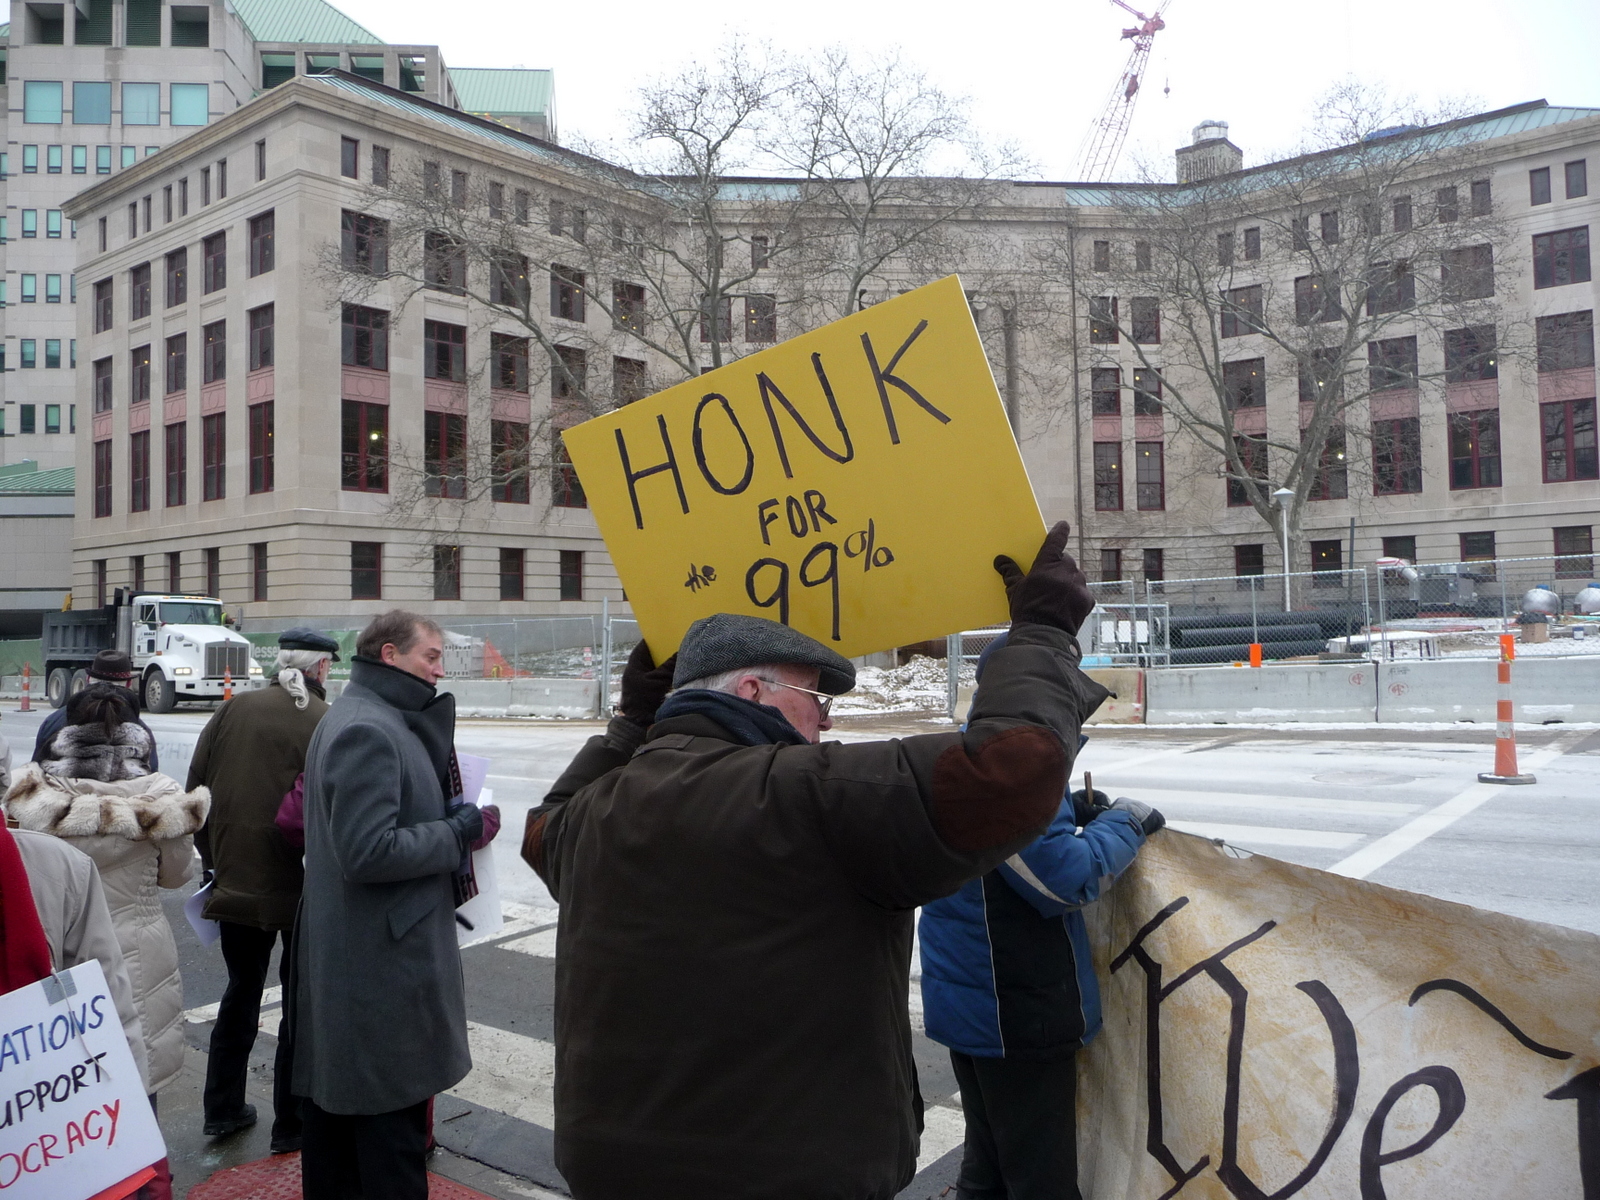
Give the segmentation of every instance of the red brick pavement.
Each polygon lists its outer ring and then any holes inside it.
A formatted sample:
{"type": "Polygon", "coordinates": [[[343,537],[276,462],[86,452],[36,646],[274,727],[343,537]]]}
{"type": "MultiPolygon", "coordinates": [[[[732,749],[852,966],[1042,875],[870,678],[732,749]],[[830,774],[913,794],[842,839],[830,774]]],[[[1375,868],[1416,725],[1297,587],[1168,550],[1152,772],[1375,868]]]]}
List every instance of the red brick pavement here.
{"type": "MultiPolygon", "coordinates": [[[[187,1200],[302,1200],[300,1154],[296,1154],[276,1155],[215,1173],[206,1180],[190,1189],[187,1200]]],[[[484,1194],[447,1179],[429,1174],[430,1200],[489,1200],[484,1194]]]]}

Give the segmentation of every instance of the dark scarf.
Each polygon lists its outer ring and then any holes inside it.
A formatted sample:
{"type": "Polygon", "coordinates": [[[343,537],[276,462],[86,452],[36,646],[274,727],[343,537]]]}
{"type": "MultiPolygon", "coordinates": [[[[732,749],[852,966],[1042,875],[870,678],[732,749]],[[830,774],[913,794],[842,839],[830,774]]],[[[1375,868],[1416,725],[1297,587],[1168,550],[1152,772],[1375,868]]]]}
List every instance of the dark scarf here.
{"type": "Polygon", "coordinates": [[[807,741],[787,720],[779,709],[743,699],[726,693],[700,689],[684,689],[671,694],[655,713],[657,722],[673,717],[692,715],[706,716],[728,731],[738,741],[747,746],[777,744],[808,745],[807,741]]]}
{"type": "Polygon", "coordinates": [[[434,685],[407,672],[376,660],[356,656],[352,659],[350,681],[367,689],[399,711],[407,726],[423,745],[438,776],[447,804],[462,792],[453,746],[456,701],[451,693],[439,693],[434,685]]]}

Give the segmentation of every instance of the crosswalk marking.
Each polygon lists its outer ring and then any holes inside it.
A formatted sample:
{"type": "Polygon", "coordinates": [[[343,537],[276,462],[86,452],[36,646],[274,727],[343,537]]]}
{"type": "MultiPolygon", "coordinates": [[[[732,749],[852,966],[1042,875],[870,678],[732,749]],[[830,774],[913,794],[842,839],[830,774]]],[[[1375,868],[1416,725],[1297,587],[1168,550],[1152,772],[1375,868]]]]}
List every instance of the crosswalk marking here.
{"type": "Polygon", "coordinates": [[[1235,844],[1303,847],[1333,849],[1343,849],[1361,840],[1366,834],[1302,829],[1268,826],[1246,825],[1178,820],[1169,820],[1168,825],[1173,829],[1235,844]]]}
{"type": "Polygon", "coordinates": [[[536,957],[556,958],[556,949],[557,927],[553,927],[510,941],[500,943],[499,948],[536,957]]]}
{"type": "MultiPolygon", "coordinates": [[[[183,1016],[187,1023],[202,1023],[215,1020],[220,1010],[220,1002],[185,1010],[183,1016]]],[[[261,1003],[263,1007],[280,1005],[282,1001],[282,986],[274,985],[263,990],[261,1003]]]]}
{"type": "Polygon", "coordinates": [[[920,1173],[952,1150],[963,1144],[965,1135],[965,1120],[962,1112],[942,1105],[933,1105],[926,1108],[924,1114],[924,1128],[916,1168],[920,1173]]]}
{"type": "Polygon", "coordinates": [[[552,1129],[555,1121],[553,1091],[555,1067],[554,1043],[468,1021],[468,1037],[474,1067],[466,1078],[449,1090],[450,1094],[466,1102],[496,1111],[529,1123],[552,1129]]]}
{"type": "Polygon", "coordinates": [[[1319,814],[1369,816],[1406,816],[1418,811],[1423,805],[1398,801],[1343,798],[1314,798],[1136,787],[1129,787],[1128,792],[1135,799],[1147,802],[1160,809],[1188,805],[1204,805],[1212,807],[1261,809],[1301,815],[1319,814]]]}

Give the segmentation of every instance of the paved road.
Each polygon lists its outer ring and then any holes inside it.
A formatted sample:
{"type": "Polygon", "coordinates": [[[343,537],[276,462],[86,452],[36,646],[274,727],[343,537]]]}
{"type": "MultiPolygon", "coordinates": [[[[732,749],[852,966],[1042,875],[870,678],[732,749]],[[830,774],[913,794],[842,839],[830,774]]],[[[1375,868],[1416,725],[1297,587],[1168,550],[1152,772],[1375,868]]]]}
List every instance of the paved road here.
{"type": "MultiPolygon", "coordinates": [[[[1296,731],[1224,729],[1098,729],[1078,761],[1103,791],[1143,798],[1164,810],[1173,826],[1226,840],[1248,850],[1537,920],[1600,931],[1600,731],[1555,726],[1523,734],[1523,768],[1539,775],[1535,787],[1501,788],[1476,784],[1476,774],[1493,763],[1489,729],[1296,731]]],[[[437,1109],[439,1137],[448,1148],[517,1178],[561,1191],[550,1153],[555,909],[547,892],[515,853],[524,815],[596,726],[591,723],[462,722],[458,747],[493,759],[488,784],[505,815],[506,832],[496,844],[498,874],[509,918],[505,929],[464,951],[475,1070],[437,1109]]],[[[920,1173],[906,1197],[933,1197],[952,1181],[962,1129],[956,1085],[943,1050],[919,1036],[915,1049],[928,1115],[920,1173]]],[[[175,895],[168,905],[181,944],[191,1047],[202,1052],[225,977],[218,956],[199,947],[181,917],[175,895]]],[[[169,773],[181,774],[206,713],[151,717],[169,773]]],[[[902,717],[852,723],[837,733],[848,740],[915,734],[945,726],[902,717]]],[[[6,711],[1,729],[21,749],[38,718],[6,711]]],[[[256,1059],[264,1068],[272,1041],[263,1038],[256,1059]]],[[[277,1008],[264,1012],[263,1030],[275,1029],[277,1008]]],[[[921,1012],[915,980],[910,994],[914,1021],[921,1012]]],[[[224,1161],[210,1151],[192,1169],[224,1161]]]]}

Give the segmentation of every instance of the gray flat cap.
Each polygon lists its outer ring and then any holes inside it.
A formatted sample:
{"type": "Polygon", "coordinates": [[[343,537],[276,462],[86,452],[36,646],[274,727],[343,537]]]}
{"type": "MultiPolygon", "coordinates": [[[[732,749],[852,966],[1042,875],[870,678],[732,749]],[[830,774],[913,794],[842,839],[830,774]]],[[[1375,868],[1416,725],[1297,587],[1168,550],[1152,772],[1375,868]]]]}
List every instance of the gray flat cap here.
{"type": "Polygon", "coordinates": [[[338,653],[339,645],[335,640],[318,631],[308,627],[295,627],[284,631],[279,635],[278,642],[280,649],[309,651],[330,654],[333,661],[341,661],[338,653]]]}
{"type": "Polygon", "coordinates": [[[673,685],[678,688],[689,682],[730,671],[766,664],[788,664],[819,668],[820,673],[819,690],[834,696],[848,691],[855,686],[855,667],[849,660],[810,637],[778,622],[740,614],[720,613],[694,622],[678,649],[673,685]]]}

